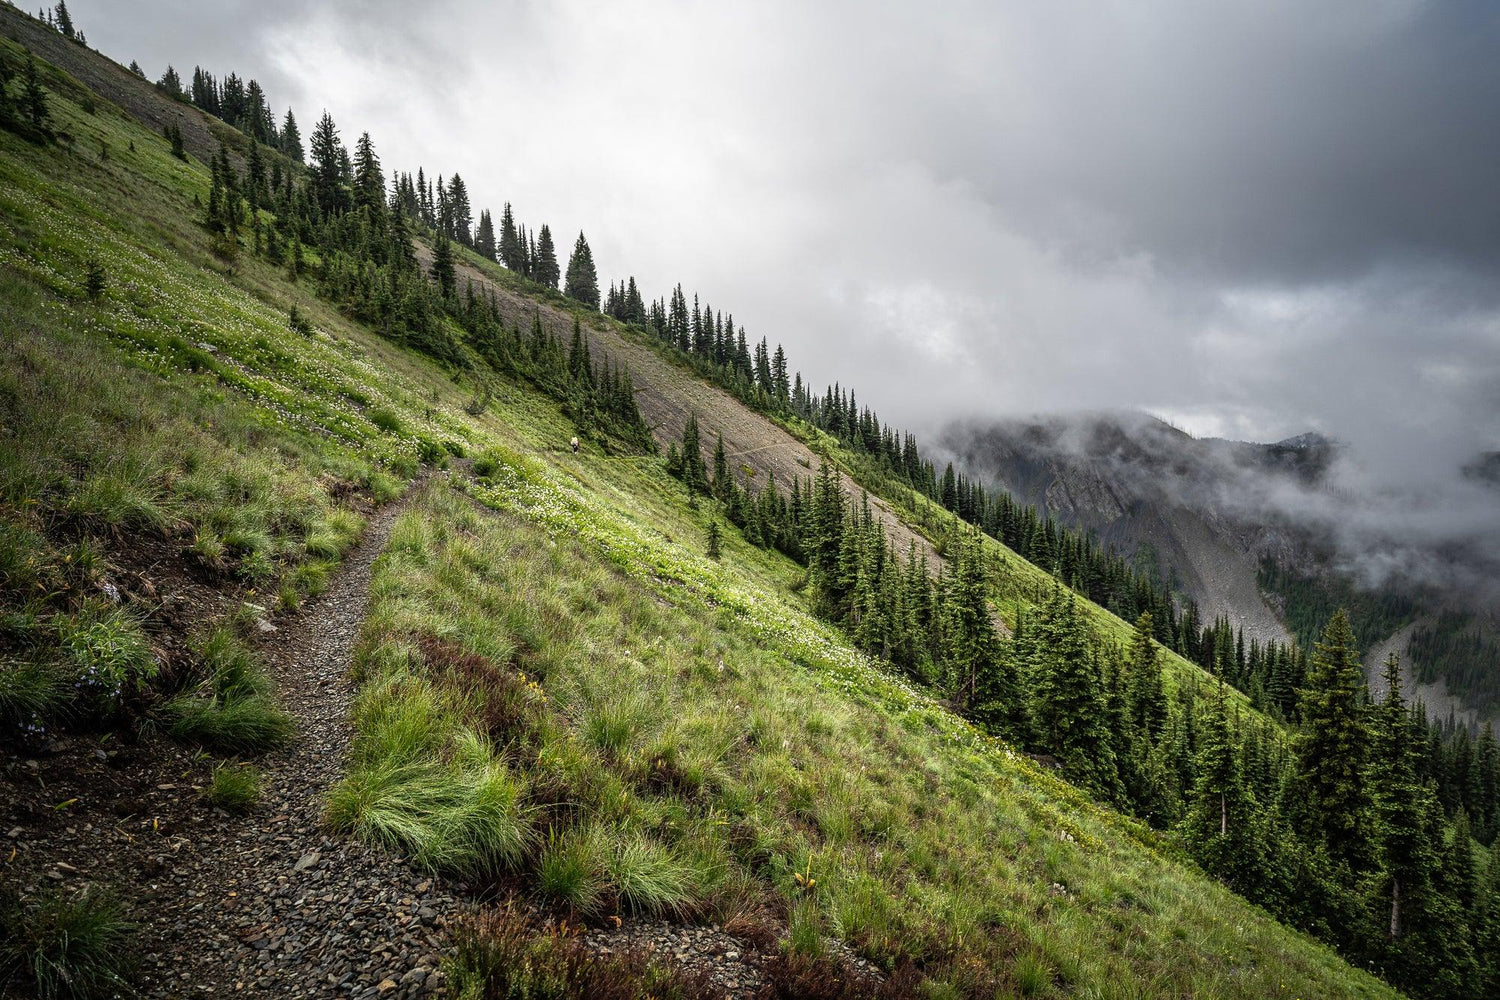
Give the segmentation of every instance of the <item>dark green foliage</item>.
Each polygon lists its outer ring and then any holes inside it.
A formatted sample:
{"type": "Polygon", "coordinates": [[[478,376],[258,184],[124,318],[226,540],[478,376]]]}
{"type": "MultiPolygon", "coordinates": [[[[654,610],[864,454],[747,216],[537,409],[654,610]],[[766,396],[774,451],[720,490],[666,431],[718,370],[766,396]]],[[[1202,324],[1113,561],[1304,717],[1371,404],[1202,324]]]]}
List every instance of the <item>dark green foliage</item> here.
{"type": "Polygon", "coordinates": [[[434,246],[433,259],[430,270],[431,277],[437,284],[443,298],[450,298],[456,293],[456,269],[451,245],[446,235],[439,233],[434,246]]]}
{"type": "Polygon", "coordinates": [[[127,918],[125,908],[115,896],[97,886],[87,886],[71,895],[50,894],[24,901],[14,897],[0,898],[0,984],[14,975],[30,985],[41,1000],[64,998],[82,1000],[132,994],[129,981],[136,959],[134,947],[135,924],[127,918]]]}
{"type": "Polygon", "coordinates": [[[102,297],[108,286],[107,274],[103,265],[97,256],[90,255],[85,262],[85,273],[83,286],[85,293],[90,300],[97,301],[102,297]]]}
{"type": "Polygon", "coordinates": [[[1346,613],[1340,609],[1331,619],[1315,649],[1300,703],[1303,725],[1296,746],[1299,763],[1298,805],[1301,823],[1308,836],[1326,850],[1333,861],[1355,871],[1365,870],[1369,863],[1369,796],[1364,774],[1369,746],[1369,736],[1361,703],[1364,681],[1361,663],[1346,613]]]}
{"type": "Polygon", "coordinates": [[[1030,702],[1029,723],[1037,743],[1058,758],[1069,778],[1107,799],[1117,802],[1122,796],[1118,767],[1104,716],[1104,695],[1098,662],[1074,595],[1057,587],[1031,626],[1032,655],[1026,671],[1030,702]]]}
{"type": "Polygon", "coordinates": [[[1149,611],[1142,613],[1135,623],[1130,652],[1128,672],[1128,707],[1131,722],[1139,734],[1151,743],[1160,738],[1167,722],[1168,706],[1156,644],[1153,635],[1153,621],[1149,611]]]}
{"type": "Polygon", "coordinates": [[[721,531],[717,520],[711,520],[707,532],[707,545],[706,552],[709,557],[716,560],[720,558],[721,552],[721,531]]]}
{"type": "Polygon", "coordinates": [[[568,263],[563,292],[567,296],[595,308],[600,306],[600,295],[595,267],[591,251],[581,230],[568,263]]]}
{"type": "Polygon", "coordinates": [[[170,144],[171,154],[179,160],[186,161],[188,156],[185,151],[181,129],[180,121],[175,119],[165,127],[165,136],[170,144]]]}

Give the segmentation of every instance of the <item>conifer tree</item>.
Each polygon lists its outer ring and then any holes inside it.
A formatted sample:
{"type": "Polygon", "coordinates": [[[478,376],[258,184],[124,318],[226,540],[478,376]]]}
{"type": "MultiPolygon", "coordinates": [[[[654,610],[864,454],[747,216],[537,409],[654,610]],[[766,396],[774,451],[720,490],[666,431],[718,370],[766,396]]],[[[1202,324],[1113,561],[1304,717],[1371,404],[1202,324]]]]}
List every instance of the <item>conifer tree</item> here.
{"type": "Polygon", "coordinates": [[[298,127],[292,109],[288,107],[280,132],[279,143],[282,152],[295,162],[302,163],[304,159],[304,151],[298,127]]]}
{"type": "Polygon", "coordinates": [[[1048,601],[1032,626],[1032,662],[1029,669],[1030,699],[1030,725],[1040,745],[1058,757],[1069,779],[1111,800],[1119,800],[1122,791],[1113,749],[1104,726],[1103,695],[1085,624],[1072,593],[1055,586],[1048,601]]]}
{"type": "Polygon", "coordinates": [[[721,552],[721,531],[717,520],[711,520],[707,531],[707,555],[711,558],[716,560],[720,558],[721,552]]]}
{"type": "Polygon", "coordinates": [[[1128,714],[1135,730],[1146,738],[1149,744],[1154,744],[1164,730],[1168,714],[1168,708],[1161,667],[1153,635],[1153,618],[1148,610],[1142,613],[1136,621],[1131,642],[1127,691],[1128,714]]]}
{"type": "Polygon", "coordinates": [[[1424,829],[1424,818],[1429,808],[1428,795],[1417,774],[1420,751],[1412,732],[1408,706],[1403,695],[1399,658],[1393,652],[1386,661],[1384,675],[1387,691],[1376,714],[1372,728],[1370,779],[1381,831],[1380,858],[1387,888],[1377,897],[1386,913],[1382,922],[1390,939],[1399,939],[1406,931],[1403,907],[1408,910],[1419,906],[1430,889],[1435,858],[1424,829]]]}
{"type": "Polygon", "coordinates": [[[342,204],[342,181],[341,158],[343,150],[336,127],[331,116],[325,111],[314,130],[310,143],[313,162],[312,180],[314,195],[320,208],[327,214],[335,212],[342,204]]]}
{"type": "Polygon", "coordinates": [[[456,293],[456,269],[451,244],[445,233],[439,231],[434,242],[434,253],[430,271],[431,277],[438,285],[443,298],[450,298],[456,293]]]}
{"type": "Polygon", "coordinates": [[[1358,872],[1365,868],[1369,859],[1369,796],[1364,774],[1369,737],[1360,701],[1364,683],[1359,654],[1346,612],[1341,609],[1333,616],[1315,647],[1313,659],[1299,703],[1303,724],[1296,741],[1300,780],[1299,803],[1305,830],[1314,841],[1324,846],[1332,860],[1358,872]]]}
{"type": "Polygon", "coordinates": [[[451,237],[465,247],[473,248],[472,217],[471,208],[465,183],[456,172],[449,180],[447,199],[451,237]]]}
{"type": "Polygon", "coordinates": [[[474,243],[475,250],[484,258],[492,261],[496,259],[496,240],[491,215],[488,209],[483,209],[481,213],[474,243]]]}
{"type": "MultiPolygon", "coordinates": [[[[538,236],[536,251],[536,258],[531,267],[533,280],[551,289],[556,289],[560,278],[559,268],[553,239],[548,226],[543,223],[538,236]]],[[[597,298],[597,286],[595,290],[597,298]]]]}
{"type": "Polygon", "coordinates": [[[22,105],[25,111],[30,128],[36,136],[45,136],[50,134],[50,113],[44,91],[39,82],[39,77],[34,57],[28,52],[23,82],[22,105]]]}
{"type": "Polygon", "coordinates": [[[1184,838],[1204,868],[1243,895],[1256,898],[1261,888],[1262,840],[1255,828],[1253,805],[1245,787],[1235,740],[1229,722],[1224,681],[1220,678],[1214,703],[1201,730],[1195,765],[1196,777],[1193,788],[1193,801],[1184,825],[1184,838]]]}
{"type": "Polygon", "coordinates": [[[169,64],[167,68],[158,82],[158,87],[174,98],[182,98],[183,92],[181,78],[173,66],[169,64]]]}
{"type": "Polygon", "coordinates": [[[681,449],[682,477],[692,493],[707,493],[706,471],[701,452],[699,427],[695,414],[691,414],[684,429],[681,449]]]}
{"type": "Polygon", "coordinates": [[[180,123],[180,120],[175,120],[166,127],[166,137],[170,144],[171,154],[176,158],[185,162],[187,160],[180,123]]]}
{"type": "Polygon", "coordinates": [[[513,271],[520,271],[519,260],[519,241],[510,203],[506,202],[503,207],[498,244],[499,259],[504,266],[513,271]]]}
{"type": "Polygon", "coordinates": [[[367,208],[377,217],[383,213],[385,203],[384,196],[385,184],[378,157],[375,152],[368,132],[363,132],[357,142],[354,158],[354,206],[367,208]]]}
{"type": "Polygon", "coordinates": [[[563,292],[566,296],[598,309],[600,298],[596,270],[589,246],[581,230],[569,260],[563,292]]]}
{"type": "Polygon", "coordinates": [[[54,16],[57,29],[66,37],[71,40],[77,39],[77,34],[65,1],[59,0],[54,10],[54,16]]]}

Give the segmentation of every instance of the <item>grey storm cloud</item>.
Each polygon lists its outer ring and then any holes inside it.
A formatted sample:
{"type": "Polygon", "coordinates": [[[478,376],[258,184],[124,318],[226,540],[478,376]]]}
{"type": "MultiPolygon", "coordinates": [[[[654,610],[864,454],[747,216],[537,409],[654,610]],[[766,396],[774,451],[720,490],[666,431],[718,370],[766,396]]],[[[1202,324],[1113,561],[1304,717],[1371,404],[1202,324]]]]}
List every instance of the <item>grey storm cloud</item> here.
{"type": "Polygon", "coordinates": [[[74,1],[75,17],[96,47],[157,74],[169,62],[259,78],[276,106],[293,105],[304,128],[326,107],[348,137],[369,129],[388,168],[462,173],[478,205],[512,204],[526,223],[548,222],[564,244],[584,228],[606,280],[634,274],[652,296],[678,283],[787,351],[814,384],[840,379],[892,422],[930,433],[952,419],[1076,409],[1144,408],[1198,433],[1271,440],[1314,428],[1347,443],[1359,466],[1352,488],[1429,499],[1478,453],[1500,448],[1500,64],[1500,6],[1478,0],[1020,2],[870,3],[507,2],[199,3],[74,1]]]}

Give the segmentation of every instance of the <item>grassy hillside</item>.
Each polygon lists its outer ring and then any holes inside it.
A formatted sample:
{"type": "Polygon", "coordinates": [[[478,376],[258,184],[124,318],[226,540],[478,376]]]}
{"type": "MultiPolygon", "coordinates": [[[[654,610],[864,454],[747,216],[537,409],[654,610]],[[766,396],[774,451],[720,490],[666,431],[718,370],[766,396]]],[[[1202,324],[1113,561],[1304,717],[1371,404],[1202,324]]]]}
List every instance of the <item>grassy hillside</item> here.
{"type": "MultiPolygon", "coordinates": [[[[52,113],[71,144],[40,146],[0,132],[0,422],[0,573],[9,674],[37,680],[0,689],[4,724],[13,729],[65,714],[77,655],[99,636],[83,609],[103,608],[120,650],[158,644],[166,657],[105,656],[139,718],[162,720],[168,698],[200,681],[204,664],[186,639],[212,622],[172,612],[136,581],[162,561],[227,596],[222,612],[274,598],[288,608],[324,583],[369,510],[429,468],[448,466],[398,524],[374,578],[348,778],[329,802],[329,824],[386,845],[437,871],[513,888],[526,898],[583,917],[661,915],[778,937],[805,968],[849,947],[884,967],[930,978],[929,995],[1200,996],[1394,996],[1389,989],[1210,881],[1147,829],[1095,804],[868,661],[806,610],[799,567],[728,532],[721,561],[701,554],[710,510],[692,506],[657,458],[568,451],[571,424],[550,398],[480,370],[445,370],[351,322],[248,252],[226,261],[196,222],[210,185],[203,163],[174,160],[164,139],[57,69],[43,67],[52,113]],[[91,259],[104,267],[105,289],[91,298],[84,281],[91,259]]],[[[997,547],[1001,607],[1043,594],[1046,575],[997,547]]],[[[1122,642],[1125,624],[1091,608],[1091,621],[1122,642]]],[[[489,976],[466,959],[453,967],[456,984],[489,976]]],[[[890,509],[921,521],[899,497],[890,509]]]]}

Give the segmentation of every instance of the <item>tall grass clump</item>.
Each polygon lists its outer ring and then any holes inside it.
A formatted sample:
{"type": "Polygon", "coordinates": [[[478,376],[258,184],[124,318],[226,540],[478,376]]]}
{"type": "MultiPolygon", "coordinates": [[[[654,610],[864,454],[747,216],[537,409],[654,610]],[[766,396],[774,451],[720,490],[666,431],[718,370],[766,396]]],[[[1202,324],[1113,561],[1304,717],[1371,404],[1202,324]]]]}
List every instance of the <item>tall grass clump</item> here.
{"type": "Polygon", "coordinates": [[[249,765],[226,762],[217,765],[212,773],[210,783],[203,792],[204,799],[212,805],[232,813],[246,813],[259,801],[263,780],[259,771],[249,765]]]}
{"type": "Polygon", "coordinates": [[[330,793],[326,818],[331,826],[406,855],[430,870],[476,877],[493,875],[516,865],[526,854],[532,839],[532,827],[523,804],[525,785],[494,753],[486,739],[457,725],[446,715],[433,687],[422,680],[395,678],[374,685],[362,695],[356,709],[357,735],[351,749],[349,774],[330,793]]]}
{"type": "Polygon", "coordinates": [[[277,705],[269,681],[253,654],[227,625],[210,632],[196,650],[206,675],[196,689],[172,700],[166,707],[170,733],[177,739],[197,743],[220,752],[232,754],[257,754],[286,745],[294,734],[293,719],[277,705]]]}
{"type": "Polygon", "coordinates": [[[60,670],[52,664],[33,660],[0,662],[0,730],[31,732],[40,732],[49,721],[60,714],[67,706],[67,686],[60,670]]]}
{"type": "Polygon", "coordinates": [[[46,1000],[69,998],[76,1000],[131,995],[130,977],[135,964],[134,923],[127,918],[124,904],[111,893],[94,885],[70,894],[52,893],[26,901],[15,898],[0,899],[0,983],[15,978],[32,986],[35,995],[46,1000]]]}

